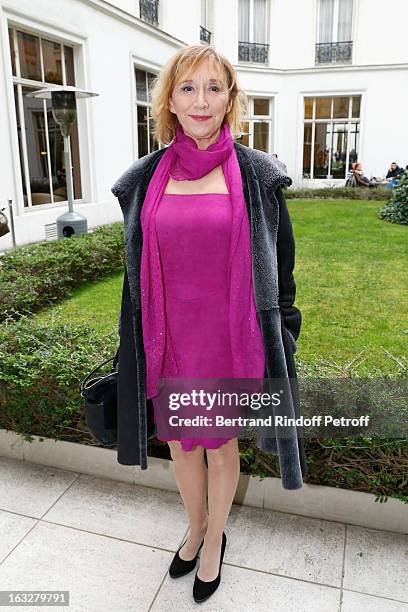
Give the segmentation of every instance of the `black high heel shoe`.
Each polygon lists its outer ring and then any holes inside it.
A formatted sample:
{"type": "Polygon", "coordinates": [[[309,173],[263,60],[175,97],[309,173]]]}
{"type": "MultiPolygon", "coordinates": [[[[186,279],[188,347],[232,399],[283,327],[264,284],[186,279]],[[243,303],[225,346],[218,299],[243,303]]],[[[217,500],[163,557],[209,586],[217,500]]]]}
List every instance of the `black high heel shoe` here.
{"type": "Polygon", "coordinates": [[[176,553],[173,559],[169,569],[169,574],[172,578],[176,578],[181,577],[193,570],[196,565],[198,555],[200,550],[204,542],[204,538],[202,541],[198,549],[195,557],[191,560],[184,560],[180,558],[179,553],[180,550],[184,545],[187,540],[187,538],[180,547],[176,553]]]}
{"type": "Polygon", "coordinates": [[[227,537],[223,531],[221,550],[219,567],[219,571],[217,576],[214,580],[210,581],[204,581],[199,578],[196,572],[193,588],[193,595],[195,602],[199,603],[207,599],[215,592],[218,587],[220,583],[221,575],[221,567],[223,560],[226,545],[227,537]]]}

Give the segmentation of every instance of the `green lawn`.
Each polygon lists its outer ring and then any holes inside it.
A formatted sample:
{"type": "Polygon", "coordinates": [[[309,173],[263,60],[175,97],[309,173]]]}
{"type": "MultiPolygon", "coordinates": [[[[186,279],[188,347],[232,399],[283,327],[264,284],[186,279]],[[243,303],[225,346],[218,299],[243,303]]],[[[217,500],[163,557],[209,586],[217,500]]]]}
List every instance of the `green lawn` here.
{"type": "MultiPolygon", "coordinates": [[[[408,339],[408,227],[378,220],[376,214],[383,204],[379,202],[340,200],[287,200],[296,238],[296,255],[295,276],[297,287],[296,304],[302,312],[303,322],[298,344],[297,358],[310,363],[322,358],[344,363],[354,358],[361,350],[367,365],[382,367],[402,358],[406,366],[408,339]]],[[[37,315],[43,322],[53,309],[68,321],[87,322],[106,333],[117,326],[123,278],[123,271],[98,282],[81,287],[64,303],[37,315]]]]}
{"type": "Polygon", "coordinates": [[[97,282],[88,283],[74,290],[72,297],[57,305],[43,310],[36,315],[36,319],[42,323],[54,316],[63,318],[66,322],[79,323],[86,322],[93,326],[99,332],[110,332],[112,328],[117,329],[118,316],[120,311],[121,295],[123,280],[123,271],[116,273],[97,282]]]}
{"type": "Polygon", "coordinates": [[[407,356],[408,336],[408,227],[378,220],[376,213],[383,206],[379,202],[340,200],[293,200],[288,203],[296,239],[296,253],[295,276],[297,287],[296,303],[303,313],[303,325],[299,342],[299,351],[307,360],[316,356],[328,356],[343,361],[351,359],[361,351],[373,364],[392,359],[387,351],[395,357],[407,356]]]}

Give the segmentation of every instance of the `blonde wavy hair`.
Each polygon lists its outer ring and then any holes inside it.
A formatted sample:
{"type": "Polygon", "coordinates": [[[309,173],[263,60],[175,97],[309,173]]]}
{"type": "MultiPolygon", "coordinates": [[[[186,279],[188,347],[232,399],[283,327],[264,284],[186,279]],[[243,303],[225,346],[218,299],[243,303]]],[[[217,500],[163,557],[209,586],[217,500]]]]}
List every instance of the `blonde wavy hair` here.
{"type": "Polygon", "coordinates": [[[169,101],[175,85],[186,73],[190,74],[197,67],[210,58],[214,59],[223,74],[227,84],[227,91],[229,95],[229,101],[232,101],[231,110],[224,116],[229,124],[234,138],[241,136],[243,129],[243,121],[248,109],[248,99],[245,93],[239,87],[235,70],[229,60],[210,45],[192,44],[184,47],[171,57],[152,83],[151,90],[152,101],[151,114],[151,132],[157,141],[163,144],[169,144],[175,136],[179,118],[169,110],[169,101]]]}

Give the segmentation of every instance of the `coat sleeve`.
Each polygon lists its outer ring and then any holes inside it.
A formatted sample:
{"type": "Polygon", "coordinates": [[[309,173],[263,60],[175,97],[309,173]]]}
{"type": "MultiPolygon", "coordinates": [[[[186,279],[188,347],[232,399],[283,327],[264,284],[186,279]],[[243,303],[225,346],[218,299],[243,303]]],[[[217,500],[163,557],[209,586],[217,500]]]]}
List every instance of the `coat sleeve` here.
{"type": "Polygon", "coordinates": [[[280,186],[274,192],[279,204],[279,219],[277,243],[278,276],[279,292],[279,305],[283,320],[284,326],[291,336],[296,351],[296,341],[299,337],[302,320],[301,311],[294,305],[296,294],[296,285],[293,273],[295,262],[295,243],[292,225],[283,190],[280,186]]]}
{"type": "Polygon", "coordinates": [[[125,263],[122,293],[121,307],[119,312],[118,321],[118,327],[117,329],[119,337],[121,333],[121,322],[122,312],[124,305],[130,303],[130,291],[126,265],[125,263]]]}

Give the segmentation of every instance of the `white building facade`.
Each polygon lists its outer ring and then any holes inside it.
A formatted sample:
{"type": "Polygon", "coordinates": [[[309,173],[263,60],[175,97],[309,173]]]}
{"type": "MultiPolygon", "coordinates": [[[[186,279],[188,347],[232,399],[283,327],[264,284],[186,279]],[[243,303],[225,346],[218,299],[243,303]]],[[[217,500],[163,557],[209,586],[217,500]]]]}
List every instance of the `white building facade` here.
{"type": "MultiPolygon", "coordinates": [[[[77,120],[70,135],[76,210],[86,216],[89,228],[122,219],[120,208],[109,189],[116,179],[134,160],[159,147],[149,134],[149,82],[171,55],[186,44],[210,42],[234,64],[241,87],[249,96],[249,112],[240,142],[274,154],[285,163],[295,187],[343,186],[352,161],[360,161],[366,175],[385,176],[392,160],[404,167],[408,164],[408,48],[404,31],[408,22],[408,1],[396,0],[389,6],[382,0],[118,0],[110,2],[99,0],[0,0],[0,160],[0,210],[11,200],[17,245],[46,239],[58,216],[67,210],[63,142],[48,101],[25,97],[28,92],[57,84],[75,86],[99,93],[98,97],[77,101],[77,120]]],[[[0,252],[12,247],[11,235],[0,237],[0,252]]]]}

